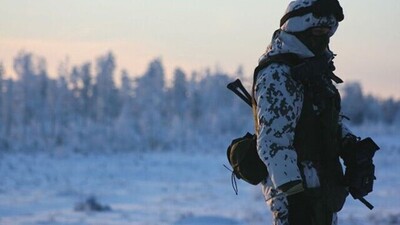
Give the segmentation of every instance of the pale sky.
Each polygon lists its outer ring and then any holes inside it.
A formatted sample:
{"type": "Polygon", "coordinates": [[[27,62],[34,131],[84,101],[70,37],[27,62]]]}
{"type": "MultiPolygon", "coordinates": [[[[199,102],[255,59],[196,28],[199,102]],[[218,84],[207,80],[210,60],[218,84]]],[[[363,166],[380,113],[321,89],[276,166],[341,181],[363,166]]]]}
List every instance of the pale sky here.
{"type": "MultiPolygon", "coordinates": [[[[88,61],[93,62],[100,55],[110,50],[116,55],[118,70],[125,68],[131,75],[140,75],[144,73],[149,62],[156,57],[161,57],[166,70],[167,75],[171,75],[175,67],[180,66],[188,75],[194,70],[199,70],[209,67],[213,68],[217,65],[228,73],[233,73],[239,65],[243,65],[246,76],[251,76],[259,57],[264,51],[270,40],[273,31],[278,28],[279,21],[290,1],[280,0],[89,0],[1,0],[0,9],[0,59],[6,68],[6,74],[13,75],[12,65],[13,59],[21,49],[32,52],[47,59],[48,71],[51,75],[55,75],[60,62],[68,56],[72,65],[79,65],[88,61]]],[[[346,81],[358,81],[362,83],[364,91],[382,97],[392,96],[400,99],[400,0],[341,0],[346,19],[341,23],[337,32],[331,40],[331,49],[338,54],[336,59],[337,75],[346,81]]]]}

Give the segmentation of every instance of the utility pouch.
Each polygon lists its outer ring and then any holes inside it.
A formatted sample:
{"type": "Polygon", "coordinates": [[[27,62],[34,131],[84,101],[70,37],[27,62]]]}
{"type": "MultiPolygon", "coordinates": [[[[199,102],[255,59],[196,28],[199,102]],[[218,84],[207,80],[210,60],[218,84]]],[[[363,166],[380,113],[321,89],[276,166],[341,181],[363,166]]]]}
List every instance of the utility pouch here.
{"type": "Polygon", "coordinates": [[[379,148],[371,138],[367,138],[360,141],[353,143],[349,144],[346,149],[343,150],[342,155],[343,160],[346,167],[345,175],[345,179],[348,186],[351,194],[355,199],[359,199],[367,195],[373,191],[373,185],[375,178],[375,167],[373,163],[373,157],[375,153],[379,148]]]}
{"type": "Polygon", "coordinates": [[[343,207],[346,199],[349,193],[345,186],[343,186],[335,184],[331,184],[323,188],[327,199],[327,205],[329,209],[333,212],[339,212],[343,207]]]}
{"type": "Polygon", "coordinates": [[[248,133],[242,137],[233,140],[229,146],[227,150],[227,157],[230,164],[233,170],[233,174],[239,179],[242,179],[247,182],[254,185],[258,184],[268,176],[267,168],[266,167],[259,157],[257,150],[256,143],[256,135],[248,133]]]}
{"type": "Polygon", "coordinates": [[[346,199],[349,193],[345,187],[343,186],[331,185],[333,186],[329,186],[310,188],[306,188],[305,193],[307,197],[316,209],[321,208],[321,211],[326,211],[327,208],[329,212],[339,212],[343,207],[346,199]]]}
{"type": "Polygon", "coordinates": [[[373,187],[374,181],[377,178],[374,176],[375,172],[375,168],[374,164],[370,163],[368,163],[368,164],[356,166],[357,167],[347,167],[346,170],[345,177],[349,187],[350,192],[355,199],[357,199],[363,197],[367,195],[371,192],[373,191],[373,187]]]}

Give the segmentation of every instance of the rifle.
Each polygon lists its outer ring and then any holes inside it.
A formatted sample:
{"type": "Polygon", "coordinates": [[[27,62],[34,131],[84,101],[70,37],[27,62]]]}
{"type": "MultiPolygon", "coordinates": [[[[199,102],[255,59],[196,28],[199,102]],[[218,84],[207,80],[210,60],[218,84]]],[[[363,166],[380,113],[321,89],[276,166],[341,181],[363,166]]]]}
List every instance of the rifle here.
{"type": "Polygon", "coordinates": [[[252,97],[248,91],[245,88],[241,82],[240,79],[236,79],[236,80],[232,82],[227,85],[227,88],[232,91],[239,97],[247,104],[251,107],[252,107],[252,97]]]}

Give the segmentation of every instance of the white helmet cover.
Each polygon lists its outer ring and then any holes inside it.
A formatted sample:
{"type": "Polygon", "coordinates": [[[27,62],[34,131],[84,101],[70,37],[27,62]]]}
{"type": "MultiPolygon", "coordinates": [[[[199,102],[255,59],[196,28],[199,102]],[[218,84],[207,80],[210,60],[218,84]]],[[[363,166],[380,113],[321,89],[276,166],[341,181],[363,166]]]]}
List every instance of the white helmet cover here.
{"type": "MultiPolygon", "coordinates": [[[[335,16],[332,14],[321,17],[317,17],[311,12],[301,16],[291,17],[287,20],[281,25],[281,30],[291,33],[292,32],[301,32],[313,27],[327,27],[331,29],[329,35],[330,37],[334,34],[337,29],[338,25],[338,21],[335,16]]],[[[301,8],[310,7],[318,1],[326,1],[324,0],[295,0],[290,3],[285,13],[286,14],[292,12],[301,8]]]]}

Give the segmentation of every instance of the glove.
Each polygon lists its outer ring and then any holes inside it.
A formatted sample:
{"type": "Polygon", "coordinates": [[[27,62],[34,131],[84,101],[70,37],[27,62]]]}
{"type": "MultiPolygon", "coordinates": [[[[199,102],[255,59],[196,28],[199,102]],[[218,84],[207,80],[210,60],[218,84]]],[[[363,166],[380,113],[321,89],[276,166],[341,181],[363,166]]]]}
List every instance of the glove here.
{"type": "Polygon", "coordinates": [[[349,133],[343,139],[342,137],[341,145],[340,156],[344,161],[344,163],[346,167],[350,165],[350,164],[354,164],[356,161],[356,147],[357,143],[360,139],[360,138],[354,135],[349,133]]]}

